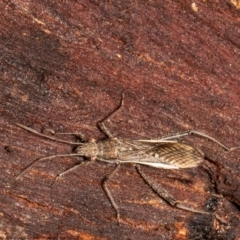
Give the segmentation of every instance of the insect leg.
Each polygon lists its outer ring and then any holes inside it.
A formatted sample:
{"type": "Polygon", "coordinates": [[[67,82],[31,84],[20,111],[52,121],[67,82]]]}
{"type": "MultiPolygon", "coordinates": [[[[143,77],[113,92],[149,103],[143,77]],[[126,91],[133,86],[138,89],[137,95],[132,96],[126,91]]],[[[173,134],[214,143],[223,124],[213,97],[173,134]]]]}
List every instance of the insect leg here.
{"type": "Polygon", "coordinates": [[[214,138],[210,136],[208,136],[208,135],[197,131],[191,130],[190,131],[182,132],[175,135],[163,138],[165,140],[175,139],[187,136],[193,135],[200,136],[204,138],[208,139],[216,143],[221,146],[224,150],[229,151],[230,151],[240,148],[240,146],[236,147],[229,148],[214,138]]]}
{"type": "Polygon", "coordinates": [[[68,173],[74,170],[82,165],[86,165],[94,161],[87,161],[85,162],[81,162],[76,164],[75,166],[71,167],[63,172],[59,174],[56,176],[52,185],[53,186],[58,179],[61,178],[68,173]]]}
{"type": "Polygon", "coordinates": [[[138,172],[140,175],[151,188],[163,199],[172,206],[177,208],[182,209],[187,211],[192,212],[203,214],[212,214],[207,212],[203,211],[194,209],[183,205],[178,201],[168,194],[166,190],[163,189],[159,186],[160,185],[155,183],[147,177],[145,173],[142,171],[140,166],[138,165],[136,165],[136,168],[138,172]]]}
{"type": "Polygon", "coordinates": [[[80,132],[76,132],[70,133],[71,132],[67,133],[53,133],[56,135],[73,135],[80,139],[82,143],[83,142],[87,142],[88,140],[85,136],[85,135],[80,132]]]}
{"type": "Polygon", "coordinates": [[[79,132],[55,132],[55,131],[51,129],[47,129],[51,134],[56,135],[72,135],[76,137],[80,140],[82,141],[80,142],[87,142],[88,140],[83,133],[79,132]]]}
{"type": "Polygon", "coordinates": [[[79,154],[74,154],[74,153],[72,154],[64,154],[54,155],[50,156],[37,159],[36,160],[32,162],[27,166],[19,173],[15,179],[18,180],[29,168],[33,166],[33,164],[37,163],[36,162],[48,159],[51,159],[57,157],[61,157],[76,156],[83,156],[79,154]]]}
{"type": "Polygon", "coordinates": [[[114,137],[108,129],[103,122],[99,122],[101,123],[98,123],[98,125],[102,132],[107,136],[109,137],[107,138],[114,138],[114,137]]]}
{"type": "Polygon", "coordinates": [[[112,196],[110,191],[107,186],[108,181],[112,178],[112,176],[116,173],[120,166],[121,165],[117,163],[113,171],[109,174],[103,179],[102,186],[106,194],[109,199],[112,206],[116,212],[117,218],[118,223],[120,223],[120,214],[118,205],[117,205],[112,196]]]}
{"type": "Polygon", "coordinates": [[[123,102],[124,97],[124,93],[122,93],[122,96],[120,104],[117,108],[116,110],[115,110],[109,115],[105,118],[98,122],[98,124],[97,124],[101,131],[110,138],[113,138],[113,136],[110,132],[106,127],[104,123],[104,121],[108,120],[109,119],[114,115],[121,109],[124,104],[124,100],[123,102]]]}

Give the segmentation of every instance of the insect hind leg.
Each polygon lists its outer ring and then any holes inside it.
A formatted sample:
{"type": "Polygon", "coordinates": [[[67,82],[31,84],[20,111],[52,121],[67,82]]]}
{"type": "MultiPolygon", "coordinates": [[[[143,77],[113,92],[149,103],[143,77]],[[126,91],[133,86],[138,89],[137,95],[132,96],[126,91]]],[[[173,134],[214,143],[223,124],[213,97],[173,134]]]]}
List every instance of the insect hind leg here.
{"type": "Polygon", "coordinates": [[[177,208],[185,210],[191,212],[197,213],[210,215],[211,213],[199,210],[197,210],[193,208],[185,206],[179,201],[178,201],[174,198],[168,194],[169,193],[158,185],[160,184],[157,184],[148,178],[148,177],[141,169],[140,165],[136,165],[136,168],[139,174],[150,187],[163,199],[172,206],[177,208]]]}
{"type": "Polygon", "coordinates": [[[188,136],[194,135],[198,136],[211,140],[211,141],[216,143],[220,146],[225,150],[227,151],[231,151],[237,149],[239,149],[240,147],[240,146],[229,148],[214,138],[208,135],[194,130],[189,130],[191,131],[181,132],[179,133],[174,135],[168,136],[163,138],[163,140],[169,140],[176,139],[188,136]]]}

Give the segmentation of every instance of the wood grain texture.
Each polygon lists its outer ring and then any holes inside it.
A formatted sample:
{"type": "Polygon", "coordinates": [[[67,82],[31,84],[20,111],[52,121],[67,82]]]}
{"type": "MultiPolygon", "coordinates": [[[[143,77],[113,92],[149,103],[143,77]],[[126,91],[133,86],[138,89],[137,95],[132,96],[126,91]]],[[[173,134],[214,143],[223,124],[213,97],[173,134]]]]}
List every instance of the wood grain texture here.
{"type": "Polygon", "coordinates": [[[105,123],[117,137],[136,139],[163,137],[169,133],[195,129],[217,138],[230,147],[240,145],[240,57],[239,10],[229,1],[207,1],[195,2],[194,9],[191,1],[40,1],[23,1],[14,0],[0,2],[1,19],[0,24],[0,107],[0,180],[0,239],[30,239],[164,239],[240,239],[240,174],[239,150],[227,154],[215,144],[197,137],[187,138],[186,142],[202,150],[207,158],[202,167],[178,171],[162,170],[145,167],[146,173],[165,188],[177,199],[199,209],[214,211],[222,221],[212,217],[174,209],[155,195],[131,165],[123,165],[110,182],[112,195],[119,206],[123,222],[119,227],[116,220],[115,213],[101,187],[102,180],[115,166],[98,162],[83,166],[51,185],[57,175],[84,159],[81,158],[61,158],[38,163],[19,180],[15,182],[15,177],[30,163],[39,157],[72,152],[71,147],[38,137],[13,125],[12,121],[21,123],[48,135],[50,129],[59,132],[73,132],[80,131],[90,138],[101,139],[105,136],[97,129],[96,124],[118,106],[123,90],[125,94],[125,107],[110,121],[105,123]]]}

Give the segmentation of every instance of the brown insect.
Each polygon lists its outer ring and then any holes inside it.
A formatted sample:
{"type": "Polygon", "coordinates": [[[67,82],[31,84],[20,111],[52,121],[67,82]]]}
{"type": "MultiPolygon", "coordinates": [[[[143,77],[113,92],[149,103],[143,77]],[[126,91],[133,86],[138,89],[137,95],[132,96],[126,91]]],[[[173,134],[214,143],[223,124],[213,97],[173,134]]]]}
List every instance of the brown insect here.
{"type": "MultiPolygon", "coordinates": [[[[104,178],[103,184],[103,188],[117,214],[117,219],[120,223],[120,216],[119,209],[110,192],[107,186],[107,182],[116,172],[122,163],[134,163],[139,174],[152,189],[162,198],[172,206],[192,212],[204,214],[210,214],[210,213],[185,206],[171,196],[163,189],[152,181],[142,170],[140,165],[145,165],[157,168],[170,169],[180,169],[197,167],[204,159],[204,154],[198,149],[186,144],[180,143],[178,139],[190,135],[197,135],[208,139],[216,143],[227,151],[231,151],[240,147],[230,148],[227,147],[215,139],[203,133],[195,131],[182,132],[177,134],[159,139],[145,140],[128,140],[114,137],[106,127],[103,122],[108,119],[116,113],[123,105],[123,96],[121,102],[121,103],[117,110],[116,110],[106,118],[99,122],[98,125],[103,133],[108,137],[106,140],[96,142],[94,141],[86,142],[86,138],[81,134],[82,143],[74,142],[70,142],[59,139],[39,133],[35,130],[18,123],[14,123],[18,126],[28,131],[38,135],[52,140],[77,146],[74,153],[70,154],[55,155],[42,158],[36,160],[26,167],[16,178],[17,180],[37,161],[58,157],[75,156],[83,156],[87,157],[92,161],[97,160],[109,163],[116,164],[115,168],[108,176],[104,178]]],[[[57,178],[61,177],[79,166],[79,164],[58,175],[57,178]]]]}

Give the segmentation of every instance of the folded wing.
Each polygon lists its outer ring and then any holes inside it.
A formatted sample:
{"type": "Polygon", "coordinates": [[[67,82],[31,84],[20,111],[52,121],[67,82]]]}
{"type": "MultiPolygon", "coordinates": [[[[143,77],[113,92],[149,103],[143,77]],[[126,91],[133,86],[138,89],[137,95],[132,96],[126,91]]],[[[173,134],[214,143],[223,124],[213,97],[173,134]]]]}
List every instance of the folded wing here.
{"type": "Polygon", "coordinates": [[[189,168],[196,167],[203,161],[204,157],[203,153],[201,151],[186,144],[179,143],[173,142],[173,143],[170,142],[166,143],[158,143],[152,144],[144,143],[138,145],[140,149],[133,149],[133,151],[120,154],[119,159],[120,162],[130,162],[135,163],[142,164],[158,168],[172,169],[189,168]]]}

